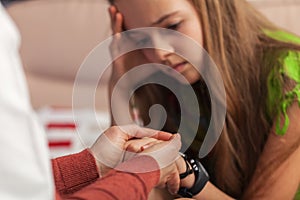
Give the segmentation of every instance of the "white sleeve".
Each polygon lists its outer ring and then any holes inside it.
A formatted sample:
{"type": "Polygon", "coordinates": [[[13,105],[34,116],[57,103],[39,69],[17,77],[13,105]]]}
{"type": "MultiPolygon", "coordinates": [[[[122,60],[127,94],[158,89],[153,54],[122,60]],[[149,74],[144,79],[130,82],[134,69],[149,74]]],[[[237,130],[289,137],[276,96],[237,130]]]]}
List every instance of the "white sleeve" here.
{"type": "Polygon", "coordinates": [[[0,96],[0,199],[7,200],[33,200],[54,199],[54,185],[49,156],[46,140],[46,136],[41,128],[38,124],[30,103],[28,91],[22,66],[19,56],[19,49],[20,37],[17,29],[3,7],[0,5],[0,96]]]}

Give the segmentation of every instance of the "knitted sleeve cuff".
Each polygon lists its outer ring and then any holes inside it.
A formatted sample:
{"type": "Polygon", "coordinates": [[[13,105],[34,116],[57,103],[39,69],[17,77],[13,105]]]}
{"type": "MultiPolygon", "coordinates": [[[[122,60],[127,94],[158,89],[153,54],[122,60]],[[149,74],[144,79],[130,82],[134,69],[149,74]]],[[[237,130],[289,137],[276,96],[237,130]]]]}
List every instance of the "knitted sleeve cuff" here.
{"type": "Polygon", "coordinates": [[[79,153],[61,157],[52,160],[52,164],[55,183],[57,191],[62,195],[66,195],[72,193],[95,181],[99,176],[97,169],[96,162],[94,158],[88,150],[84,150],[79,153]]]}

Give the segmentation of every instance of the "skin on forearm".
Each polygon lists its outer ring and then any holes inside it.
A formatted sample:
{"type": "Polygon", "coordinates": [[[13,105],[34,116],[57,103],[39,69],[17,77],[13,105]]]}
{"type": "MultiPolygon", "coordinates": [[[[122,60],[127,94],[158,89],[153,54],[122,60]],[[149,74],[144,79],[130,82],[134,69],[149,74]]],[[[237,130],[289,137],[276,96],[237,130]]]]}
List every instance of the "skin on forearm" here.
{"type": "MultiPolygon", "coordinates": [[[[224,193],[209,182],[208,182],[201,192],[192,198],[192,199],[203,200],[208,200],[206,199],[213,200],[221,200],[219,199],[226,200],[232,200],[234,199],[224,193]]],[[[150,194],[148,200],[159,200],[174,199],[174,198],[166,189],[159,191],[158,192],[155,188],[150,194]]],[[[176,198],[178,198],[178,196],[175,197],[176,198]]]]}
{"type": "MultiPolygon", "coordinates": [[[[168,189],[160,189],[154,188],[150,193],[148,199],[149,200],[170,200],[174,199],[174,196],[170,194],[167,190],[168,189]]],[[[194,174],[191,174],[186,177],[187,178],[182,179],[180,183],[180,187],[185,187],[190,188],[194,184],[195,178],[194,174]]],[[[176,163],[177,169],[179,173],[184,173],[186,170],[186,164],[183,158],[181,157],[179,157],[176,161],[176,163]]],[[[178,198],[180,196],[175,196],[175,198],[178,198]]]]}
{"type": "MultiPolygon", "coordinates": [[[[200,193],[193,197],[195,199],[200,200],[204,199],[217,200],[221,199],[224,200],[228,200],[233,199],[224,193],[212,184],[209,182],[208,182],[200,193]]],[[[181,180],[181,187],[185,187],[190,188],[192,187],[195,181],[195,178],[194,174],[190,174],[185,178],[181,180]]],[[[184,160],[182,157],[176,161],[177,167],[179,171],[179,173],[182,173],[186,171],[186,165],[184,160]]]]}
{"type": "Polygon", "coordinates": [[[205,200],[209,199],[212,200],[221,200],[219,199],[226,200],[233,200],[233,198],[229,196],[220,190],[216,187],[210,182],[207,182],[207,183],[200,193],[193,197],[194,199],[201,200],[205,200]]]}
{"type": "MultiPolygon", "coordinates": [[[[262,177],[265,179],[261,180],[262,173],[269,164],[270,160],[278,158],[280,154],[295,144],[295,141],[299,141],[300,135],[299,137],[300,123],[299,125],[300,110],[296,102],[288,110],[288,114],[290,121],[289,128],[284,136],[279,136],[275,134],[275,124],[272,128],[272,131],[269,136],[258,162],[257,168],[246,191],[246,199],[279,199],[277,200],[286,199],[293,199],[296,192],[299,187],[300,177],[299,162],[300,164],[300,149],[299,144],[297,148],[287,159],[274,169],[271,175],[262,177]],[[263,181],[263,183],[257,187],[258,181],[263,181]]],[[[228,199],[225,194],[210,183],[209,182],[195,198],[198,199],[228,199]]]]}
{"type": "MultiPolygon", "coordinates": [[[[288,199],[293,199],[299,187],[300,179],[300,172],[299,168],[300,158],[300,145],[299,147],[300,136],[299,132],[300,128],[299,117],[300,119],[300,110],[297,102],[294,102],[287,111],[290,122],[287,132],[282,136],[276,135],[275,131],[276,129],[276,122],[275,122],[269,135],[263,151],[260,157],[255,171],[251,181],[246,191],[246,199],[271,199],[275,200],[288,199]],[[279,165],[274,168],[274,164],[270,165],[272,161],[277,161],[285,151],[290,153],[286,159],[280,162],[279,165]],[[272,171],[265,173],[266,169],[271,169],[272,171]],[[295,149],[291,154],[290,152],[294,147],[295,149]]],[[[283,115],[281,121],[284,121],[283,115]]]]}
{"type": "MultiPolygon", "coordinates": [[[[234,199],[232,198],[220,190],[212,184],[213,183],[208,182],[200,193],[193,197],[193,199],[202,200],[208,199],[213,200],[220,200],[218,199],[226,200],[230,200],[234,199]]],[[[148,199],[150,200],[159,199],[171,199],[175,198],[171,196],[166,189],[163,193],[161,190],[158,194],[158,191],[155,190],[154,189],[148,199]],[[165,198],[168,197],[170,198],[165,198]]],[[[191,188],[194,184],[195,178],[194,174],[190,174],[185,178],[181,180],[180,186],[183,187],[191,188]]],[[[186,170],[186,165],[184,160],[181,156],[176,162],[177,168],[179,172],[180,173],[184,173],[186,170]]],[[[178,197],[177,195],[176,198],[178,197]]]]}

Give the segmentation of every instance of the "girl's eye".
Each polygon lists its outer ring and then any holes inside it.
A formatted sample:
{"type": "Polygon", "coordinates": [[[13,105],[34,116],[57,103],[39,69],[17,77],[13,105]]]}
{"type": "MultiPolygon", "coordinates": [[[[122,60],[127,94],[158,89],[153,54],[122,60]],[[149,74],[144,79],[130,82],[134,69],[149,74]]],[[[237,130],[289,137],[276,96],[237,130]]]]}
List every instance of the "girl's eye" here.
{"type": "Polygon", "coordinates": [[[176,30],[178,29],[181,23],[182,22],[177,22],[179,23],[170,24],[172,25],[167,26],[167,29],[176,30]]]}

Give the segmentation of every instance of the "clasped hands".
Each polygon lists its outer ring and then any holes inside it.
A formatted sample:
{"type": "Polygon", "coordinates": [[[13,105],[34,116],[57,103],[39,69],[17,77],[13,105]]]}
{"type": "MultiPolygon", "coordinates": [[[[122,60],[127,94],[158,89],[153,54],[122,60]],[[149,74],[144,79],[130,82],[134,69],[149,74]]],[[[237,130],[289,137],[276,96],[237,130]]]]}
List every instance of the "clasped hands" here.
{"type": "Polygon", "coordinates": [[[179,174],[186,171],[186,164],[183,158],[178,154],[181,147],[181,138],[179,134],[172,134],[165,132],[140,127],[136,125],[127,125],[125,126],[114,126],[106,130],[97,140],[90,149],[91,152],[95,158],[99,173],[101,176],[105,176],[111,169],[118,169],[118,165],[124,162],[129,162],[135,158],[143,156],[152,157],[157,163],[156,167],[149,168],[149,166],[137,166],[134,171],[128,171],[132,173],[145,173],[151,171],[160,170],[160,178],[156,186],[159,188],[164,188],[166,187],[171,194],[176,194],[180,186],[185,187],[191,187],[194,182],[194,175],[192,174],[184,179],[180,180],[179,174]]]}

